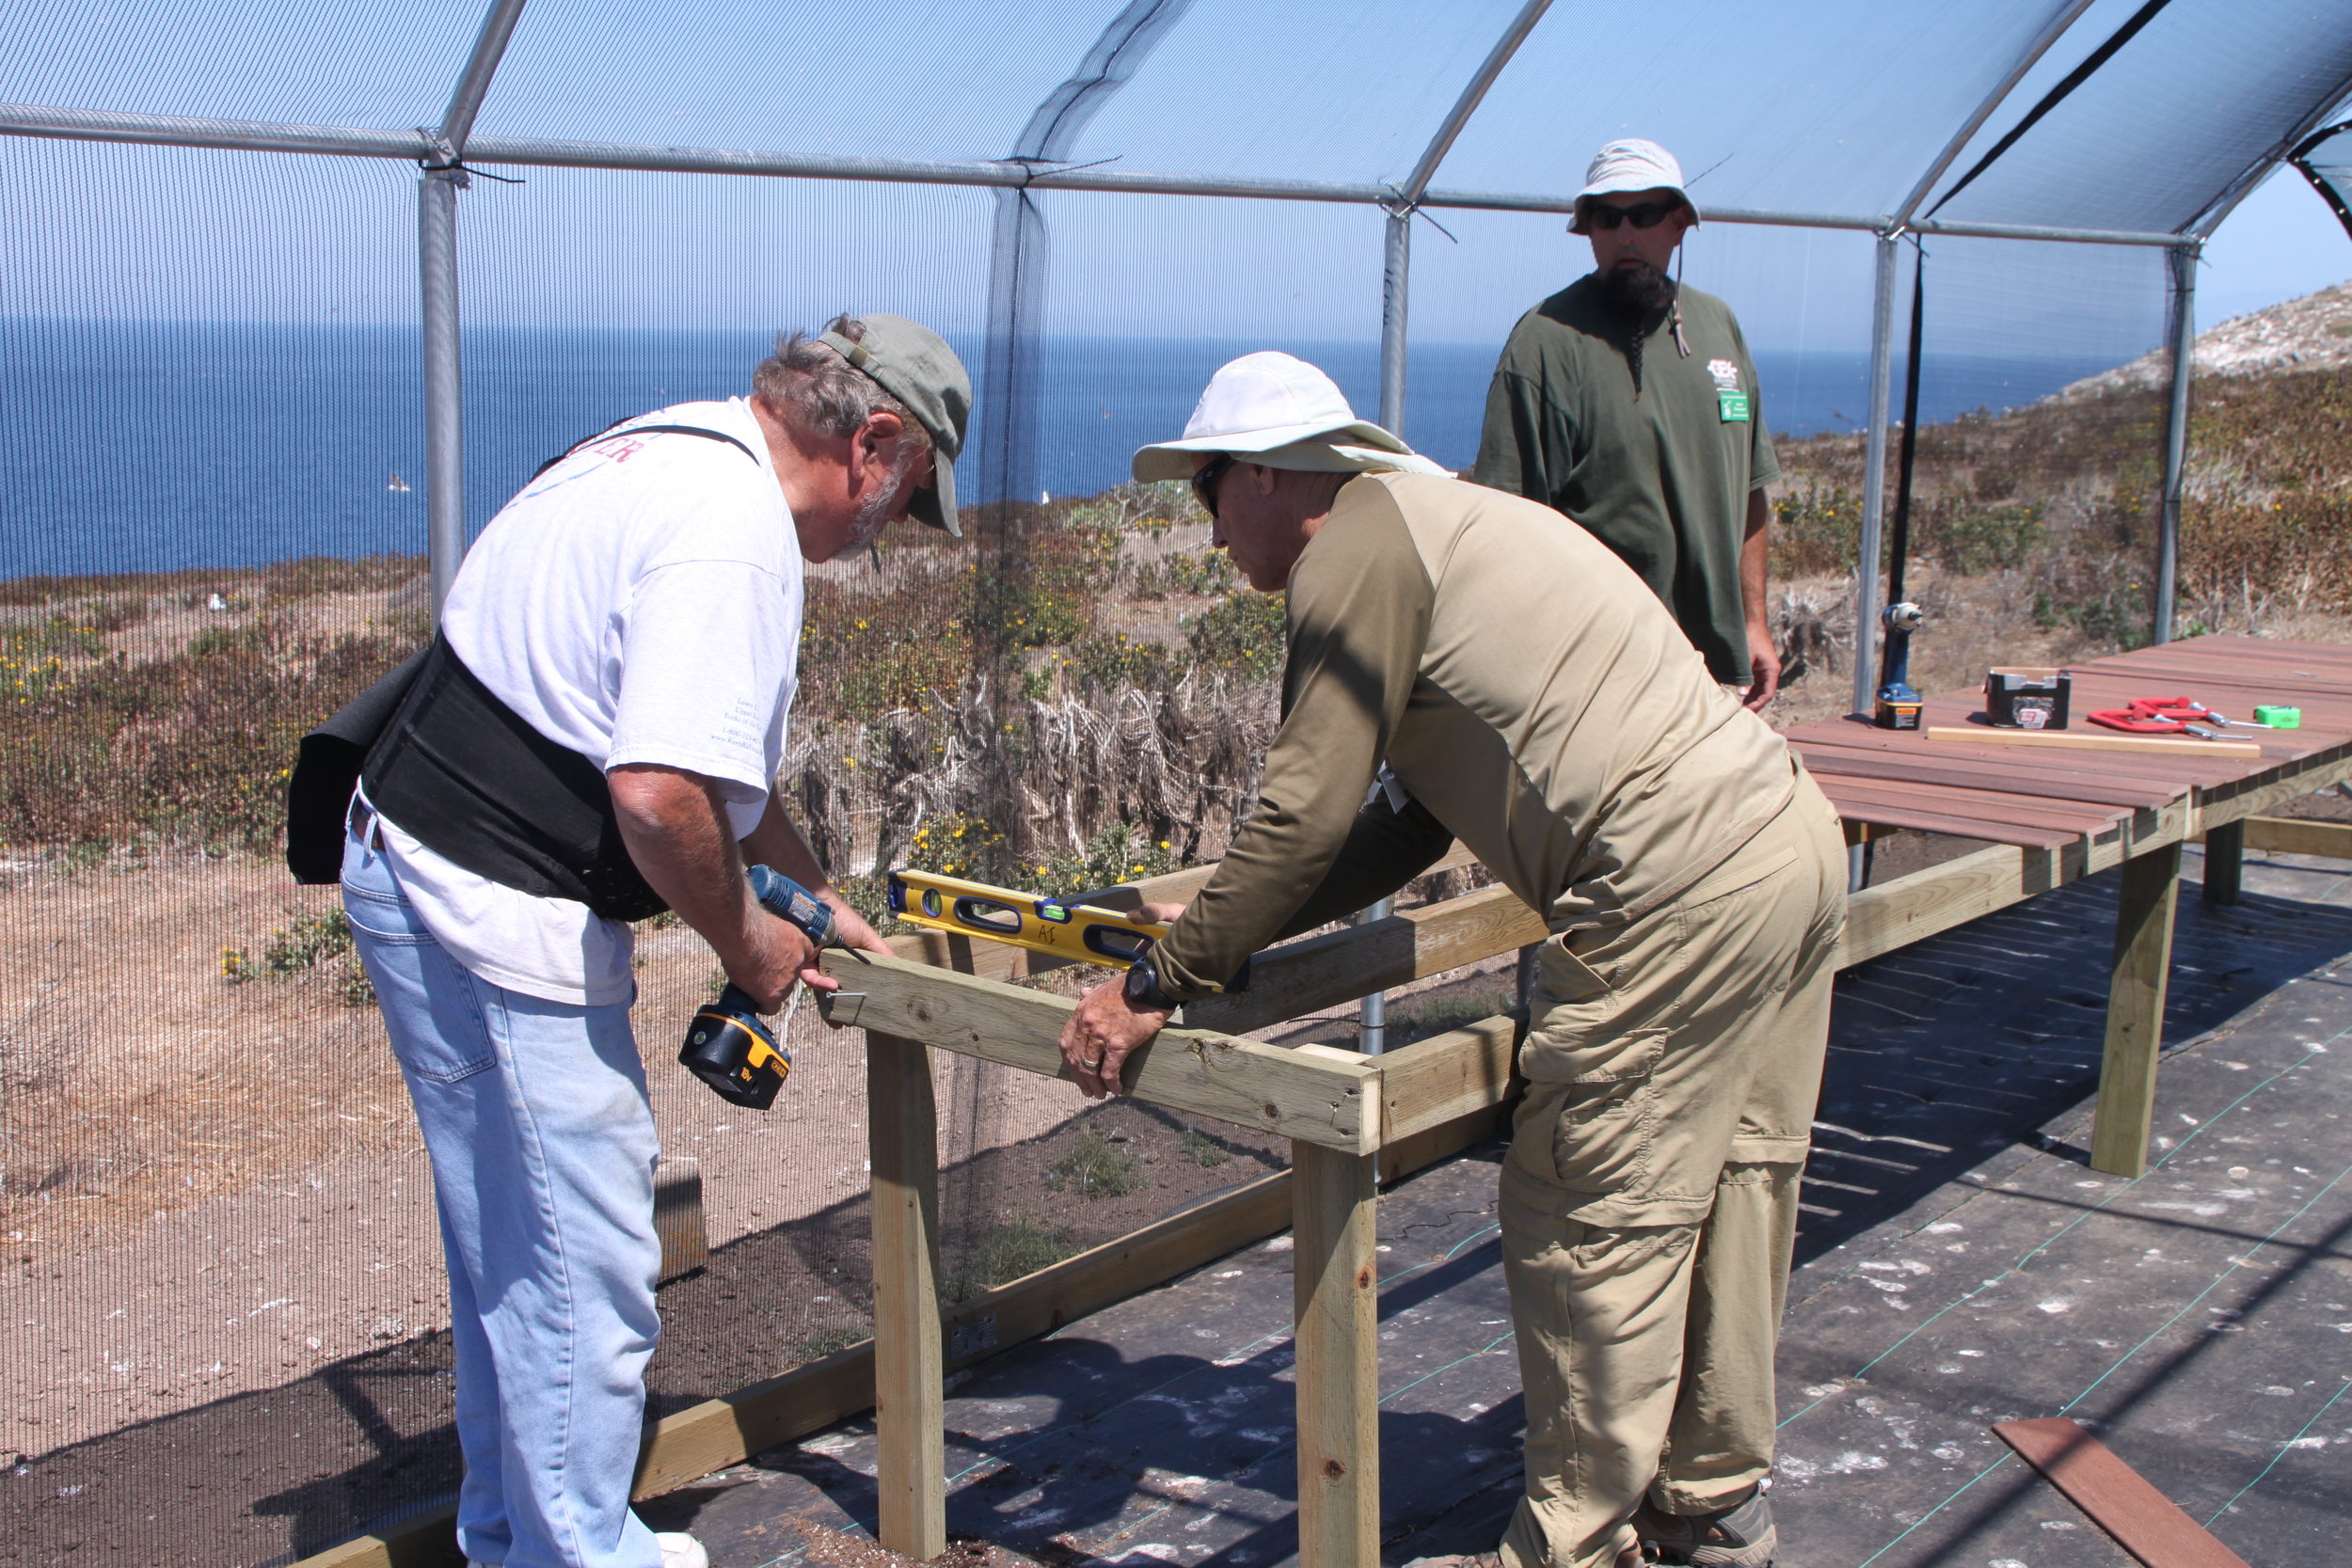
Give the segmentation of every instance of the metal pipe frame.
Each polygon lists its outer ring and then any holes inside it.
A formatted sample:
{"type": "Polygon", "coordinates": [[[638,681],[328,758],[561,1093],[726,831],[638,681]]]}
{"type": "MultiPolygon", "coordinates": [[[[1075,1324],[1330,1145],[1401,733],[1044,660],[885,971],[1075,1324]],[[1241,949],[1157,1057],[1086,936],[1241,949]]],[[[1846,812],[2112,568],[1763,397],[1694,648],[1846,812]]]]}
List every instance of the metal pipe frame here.
{"type": "MultiPolygon", "coordinates": [[[[1383,301],[1378,422],[1393,434],[1404,433],[1405,408],[1412,208],[1402,204],[1390,212],[1384,226],[1383,301]]],[[[1359,1049],[1370,1056],[1384,1053],[1386,1041],[1385,991],[1364,996],[1359,1005],[1359,1049]]],[[[1382,898],[1359,913],[1359,924],[1384,919],[1393,911],[1393,898],[1382,898]]]]}
{"type": "MultiPolygon", "coordinates": [[[[955,162],[600,144],[503,136],[474,136],[466,143],[465,159],[475,165],[735,175],[873,182],[1023,188],[1390,206],[1397,200],[1397,188],[1373,183],[1164,175],[1104,167],[1046,171],[1009,162],[955,162]]],[[[0,103],[0,134],[41,138],[430,162],[438,151],[427,133],[113,113],[0,103]]],[[[1970,237],[2167,247],[2182,243],[2180,233],[1937,221],[1914,224],[1917,232],[1970,237]]],[[[1417,205],[1438,209],[1566,214],[1574,208],[1571,196],[1429,189],[1417,205]]],[[[1881,232],[1891,227],[1890,217],[1709,207],[1709,222],[1881,232]]]]}
{"type": "Polygon", "coordinates": [[[446,108],[437,137],[419,131],[423,169],[419,181],[419,255],[422,388],[425,409],[428,569],[431,616],[436,626],[466,551],[461,336],[458,288],[456,197],[468,182],[463,166],[472,127],[526,0],[495,0],[484,22],[446,108]]]}
{"type": "Polygon", "coordinates": [[[485,18],[446,108],[440,127],[440,139],[456,157],[463,158],[474,122],[527,0],[496,0],[485,18]]]}
{"type": "Polygon", "coordinates": [[[466,549],[461,372],[457,284],[455,211],[460,173],[453,169],[431,169],[419,177],[419,248],[422,378],[426,436],[427,541],[431,614],[436,626],[466,549]]]}
{"type": "MultiPolygon", "coordinates": [[[[1407,352],[1411,222],[1434,175],[1500,75],[1549,8],[1552,0],[1528,0],[1461,92],[1406,181],[1380,203],[1389,211],[1384,230],[1383,301],[1378,422],[1393,434],[1404,434],[1407,352]]],[[[1360,1002],[1359,1049],[1370,1056],[1383,1053],[1386,1040],[1385,992],[1375,992],[1360,1002]]],[[[1358,917],[1367,923],[1386,918],[1393,911],[1393,898],[1381,898],[1358,917]]]]}
{"type": "Polygon", "coordinates": [[[2175,626],[2180,519],[2192,385],[2195,332],[2194,299],[2200,247],[2185,244],[2169,254],[2171,274],[2169,334],[2173,355],[2166,431],[2152,641],[2160,645],[2172,640],[2175,626]]]}
{"type": "Polygon", "coordinates": [[[1955,160],[2022,80],[2095,0],[2069,0],[2067,7],[2054,16],[1949,141],[1898,208],[1893,219],[1896,227],[1907,226],[1955,160]]]}
{"type": "Polygon", "coordinates": [[[1855,605],[1856,626],[1852,691],[1854,712],[1870,713],[1875,694],[1879,578],[1882,551],[1896,282],[1900,240],[1892,234],[1881,236],[1876,244],[1869,393],[1864,483],[1864,507],[1857,569],[1855,605]]]}

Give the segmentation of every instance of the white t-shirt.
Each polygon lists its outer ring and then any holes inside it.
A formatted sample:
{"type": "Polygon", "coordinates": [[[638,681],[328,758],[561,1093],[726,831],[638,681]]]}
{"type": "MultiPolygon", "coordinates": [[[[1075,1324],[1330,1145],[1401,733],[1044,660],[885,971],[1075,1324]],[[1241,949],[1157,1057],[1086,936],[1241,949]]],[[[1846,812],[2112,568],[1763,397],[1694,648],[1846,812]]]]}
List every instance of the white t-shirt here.
{"type": "MultiPolygon", "coordinates": [[[[804,577],[792,522],[757,420],[741,399],[665,407],[594,440],[533,481],[492,520],[467,556],[445,606],[441,626],[458,657],[489,689],[541,734],[610,768],[636,762],[679,768],[718,780],[738,837],[758,825],[782,755],[803,613],[804,577]],[[631,425],[692,424],[735,437],[755,455],[698,436],[630,434],[631,425]]],[[[405,891],[437,942],[483,980],[546,1000],[598,1006],[633,999],[631,930],[567,899],[539,897],[495,883],[453,864],[384,818],[385,843],[405,891]]]]}

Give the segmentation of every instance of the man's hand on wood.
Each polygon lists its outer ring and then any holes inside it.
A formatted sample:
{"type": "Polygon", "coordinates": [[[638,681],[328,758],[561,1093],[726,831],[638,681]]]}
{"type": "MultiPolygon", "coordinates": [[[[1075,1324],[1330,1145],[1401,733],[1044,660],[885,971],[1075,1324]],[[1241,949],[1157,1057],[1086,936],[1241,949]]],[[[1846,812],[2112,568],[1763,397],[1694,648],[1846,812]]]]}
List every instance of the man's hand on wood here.
{"type": "Polygon", "coordinates": [[[1058,1045],[1077,1086],[1091,1100],[1122,1092],[1121,1075],[1127,1056],[1152,1037],[1172,1016],[1171,1011],[1135,1006],[1125,997],[1123,976],[1105,981],[1087,992],[1066,1023],[1058,1045]]]}

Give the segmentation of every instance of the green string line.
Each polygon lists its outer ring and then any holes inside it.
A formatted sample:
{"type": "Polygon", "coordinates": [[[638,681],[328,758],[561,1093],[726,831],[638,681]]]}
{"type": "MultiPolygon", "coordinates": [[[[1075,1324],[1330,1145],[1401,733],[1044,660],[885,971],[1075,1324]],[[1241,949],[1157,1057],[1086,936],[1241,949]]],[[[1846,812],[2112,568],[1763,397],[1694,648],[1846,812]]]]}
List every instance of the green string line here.
{"type": "MultiPolygon", "coordinates": [[[[2256,1084],[2205,1121],[2153,1164],[2148,1171],[2118,1187],[1992,1278],[1986,1280],[1926,1318],[1848,1377],[1843,1383],[1776,1423],[1776,1431],[1787,1427],[1839,1393],[1942,1317],[2011,1277],[2063,1237],[2162,1169],[2166,1164],[2248,1100],[2325,1052],[2327,1046],[2352,1035],[2352,1028],[2346,1028],[2307,1051],[2297,1061],[2256,1084]]],[[[1977,1189],[1979,1196],[1989,1189],[1977,1189]]]]}
{"type": "Polygon", "coordinates": [[[2204,1522],[2208,1528],[2224,1513],[2229,1512],[2249,1492],[2258,1485],[2345,1393],[2352,1390],[2352,1377],[2347,1377],[2343,1386],[2323,1404],[2296,1434],[2280,1447],[2280,1450],[2259,1473],[2211,1515],[2204,1522]]]}

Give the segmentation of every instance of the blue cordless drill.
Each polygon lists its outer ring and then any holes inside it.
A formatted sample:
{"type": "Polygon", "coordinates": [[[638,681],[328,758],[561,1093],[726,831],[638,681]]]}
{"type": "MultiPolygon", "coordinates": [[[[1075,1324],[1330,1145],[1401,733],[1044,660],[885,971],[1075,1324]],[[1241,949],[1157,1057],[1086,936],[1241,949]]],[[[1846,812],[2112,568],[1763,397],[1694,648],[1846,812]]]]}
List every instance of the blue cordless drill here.
{"type": "MultiPolygon", "coordinates": [[[[700,1007],[691,1022],[678,1060],[720,1096],[732,1103],[761,1111],[770,1107],[791,1068],[788,1047],[768,1030],[752,997],[730,981],[716,1000],[700,1007]]],[[[763,864],[748,868],[754,896],[768,911],[798,927],[818,948],[841,945],[833,909],[803,887],[763,864]]]]}

